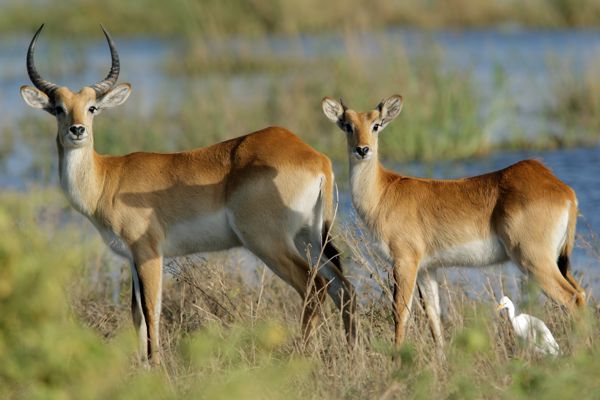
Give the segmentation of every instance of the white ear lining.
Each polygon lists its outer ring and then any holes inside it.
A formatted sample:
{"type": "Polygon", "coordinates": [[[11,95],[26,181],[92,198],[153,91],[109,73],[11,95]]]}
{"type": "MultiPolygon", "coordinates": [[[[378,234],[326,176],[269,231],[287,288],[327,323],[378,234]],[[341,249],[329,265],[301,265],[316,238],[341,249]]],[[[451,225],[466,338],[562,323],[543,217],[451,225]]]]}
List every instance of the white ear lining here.
{"type": "Polygon", "coordinates": [[[329,120],[335,123],[339,122],[340,118],[343,114],[343,107],[338,102],[334,100],[329,98],[325,98],[322,103],[323,112],[329,120]]]}
{"type": "Polygon", "coordinates": [[[34,108],[45,109],[49,110],[51,107],[51,102],[49,98],[46,94],[35,88],[28,86],[22,86],[21,89],[21,95],[25,102],[30,106],[34,108]]]}
{"type": "Polygon", "coordinates": [[[382,123],[387,124],[397,117],[402,110],[403,102],[401,96],[392,96],[384,101],[380,108],[382,117],[382,123]]]}
{"type": "Polygon", "coordinates": [[[99,109],[107,108],[111,108],[122,104],[126,101],[129,96],[131,92],[131,88],[129,84],[121,84],[115,87],[101,98],[97,103],[99,109]]]}

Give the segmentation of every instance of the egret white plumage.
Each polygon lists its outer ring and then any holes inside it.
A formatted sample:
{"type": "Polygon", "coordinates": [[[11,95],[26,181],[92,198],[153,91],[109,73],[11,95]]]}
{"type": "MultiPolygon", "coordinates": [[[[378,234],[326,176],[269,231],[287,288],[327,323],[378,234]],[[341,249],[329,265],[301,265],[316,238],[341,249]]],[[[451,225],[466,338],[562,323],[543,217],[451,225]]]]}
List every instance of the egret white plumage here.
{"type": "Polygon", "coordinates": [[[511,323],[517,336],[527,343],[531,345],[536,352],[547,355],[548,354],[555,356],[559,354],[560,350],[559,346],[548,328],[543,321],[533,316],[524,313],[515,316],[515,308],[513,302],[507,296],[503,296],[496,310],[507,309],[511,323]]]}

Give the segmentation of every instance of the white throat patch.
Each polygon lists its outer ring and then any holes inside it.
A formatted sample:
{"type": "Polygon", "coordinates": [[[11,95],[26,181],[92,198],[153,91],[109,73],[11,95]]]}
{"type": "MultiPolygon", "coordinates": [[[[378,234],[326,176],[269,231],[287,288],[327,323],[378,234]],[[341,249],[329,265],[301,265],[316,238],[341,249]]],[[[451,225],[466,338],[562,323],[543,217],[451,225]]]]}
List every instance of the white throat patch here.
{"type": "Polygon", "coordinates": [[[90,203],[91,195],[96,191],[92,159],[93,155],[89,148],[84,147],[80,148],[64,148],[64,152],[60,164],[60,183],[62,188],[68,199],[76,210],[88,216],[94,211],[90,209],[90,203]]]}

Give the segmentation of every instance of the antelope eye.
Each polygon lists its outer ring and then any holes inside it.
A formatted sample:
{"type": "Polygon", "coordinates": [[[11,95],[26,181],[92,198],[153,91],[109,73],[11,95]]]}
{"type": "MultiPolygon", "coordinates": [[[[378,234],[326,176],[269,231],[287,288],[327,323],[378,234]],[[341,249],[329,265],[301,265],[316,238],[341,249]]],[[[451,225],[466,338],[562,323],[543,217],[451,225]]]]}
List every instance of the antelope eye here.
{"type": "Polygon", "coordinates": [[[352,131],[352,125],[348,123],[345,123],[343,126],[344,131],[348,132],[349,133],[353,132],[352,131]]]}
{"type": "Polygon", "coordinates": [[[55,114],[58,115],[63,114],[65,113],[65,109],[61,106],[56,106],[55,109],[55,114]]]}
{"type": "Polygon", "coordinates": [[[98,108],[94,106],[91,106],[91,108],[90,106],[88,110],[91,114],[95,114],[98,110],[98,108]]]}
{"type": "Polygon", "coordinates": [[[375,124],[373,127],[373,132],[377,132],[381,126],[381,124],[375,124]]]}

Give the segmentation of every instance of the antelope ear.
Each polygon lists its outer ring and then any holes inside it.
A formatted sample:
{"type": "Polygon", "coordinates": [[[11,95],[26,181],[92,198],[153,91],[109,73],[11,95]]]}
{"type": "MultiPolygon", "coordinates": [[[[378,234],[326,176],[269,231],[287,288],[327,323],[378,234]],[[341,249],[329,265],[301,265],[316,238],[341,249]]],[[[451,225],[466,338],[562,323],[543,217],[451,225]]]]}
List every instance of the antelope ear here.
{"type": "Polygon", "coordinates": [[[46,111],[55,116],[54,108],[52,103],[48,96],[44,93],[36,88],[31,86],[23,85],[25,86],[21,86],[20,91],[22,97],[27,104],[31,107],[45,110],[46,111]]]}
{"type": "Polygon", "coordinates": [[[377,107],[377,109],[380,113],[382,121],[382,126],[384,127],[397,117],[401,111],[403,106],[403,99],[401,95],[394,95],[381,101],[377,107]]]}
{"type": "Polygon", "coordinates": [[[116,86],[98,100],[96,105],[99,110],[110,108],[121,105],[126,101],[129,96],[131,92],[131,85],[127,83],[123,83],[116,86]]]}
{"type": "Polygon", "coordinates": [[[338,124],[342,118],[344,113],[344,107],[340,103],[333,99],[329,97],[325,97],[322,101],[321,105],[324,113],[327,118],[332,122],[338,124]]]}

